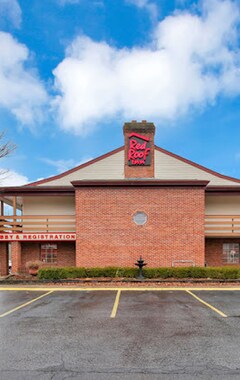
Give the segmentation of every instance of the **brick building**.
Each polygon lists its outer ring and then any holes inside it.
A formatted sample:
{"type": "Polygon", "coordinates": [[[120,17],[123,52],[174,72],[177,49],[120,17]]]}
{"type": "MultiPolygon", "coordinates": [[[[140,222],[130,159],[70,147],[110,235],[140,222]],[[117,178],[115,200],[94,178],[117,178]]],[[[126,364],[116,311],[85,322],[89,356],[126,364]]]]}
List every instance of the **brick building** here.
{"type": "Polygon", "coordinates": [[[153,123],[132,121],[124,124],[124,146],[66,172],[50,178],[19,187],[0,187],[1,211],[0,234],[0,274],[5,275],[8,271],[8,252],[11,245],[12,273],[24,271],[27,261],[40,260],[47,266],[132,266],[141,254],[150,267],[198,265],[196,266],[239,265],[240,223],[240,180],[222,175],[183,158],[154,145],[155,127],[153,123]],[[4,215],[4,203],[12,206],[12,215],[4,215]]]}

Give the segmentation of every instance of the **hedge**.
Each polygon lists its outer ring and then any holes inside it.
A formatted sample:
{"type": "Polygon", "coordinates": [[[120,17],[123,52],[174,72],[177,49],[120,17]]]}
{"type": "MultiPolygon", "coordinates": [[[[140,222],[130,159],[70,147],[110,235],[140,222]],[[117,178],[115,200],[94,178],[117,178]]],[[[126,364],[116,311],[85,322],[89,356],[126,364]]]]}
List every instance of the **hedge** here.
{"type": "MultiPolygon", "coordinates": [[[[240,279],[240,267],[175,267],[167,268],[144,268],[143,272],[146,279],[154,279],[159,278],[163,279],[172,278],[180,279],[189,278],[198,278],[221,279],[240,279]]],[[[138,269],[126,267],[126,268],[111,267],[97,268],[69,267],[57,268],[51,267],[53,268],[41,268],[38,273],[38,278],[41,279],[51,280],[66,279],[85,278],[104,277],[114,278],[116,277],[125,278],[135,278],[138,274],[138,269]]]]}

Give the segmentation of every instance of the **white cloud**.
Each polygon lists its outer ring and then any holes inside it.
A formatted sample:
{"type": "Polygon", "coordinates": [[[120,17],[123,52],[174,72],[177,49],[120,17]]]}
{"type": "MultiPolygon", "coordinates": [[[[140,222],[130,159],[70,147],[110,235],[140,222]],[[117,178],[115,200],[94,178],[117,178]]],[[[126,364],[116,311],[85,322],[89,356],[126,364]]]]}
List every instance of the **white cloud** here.
{"type": "Polygon", "coordinates": [[[60,5],[63,6],[67,5],[68,4],[77,4],[81,2],[83,0],[57,0],[60,5]]]}
{"type": "Polygon", "coordinates": [[[7,109],[23,124],[32,124],[42,119],[42,107],[47,101],[47,95],[43,85],[37,76],[35,70],[25,67],[29,62],[30,55],[27,47],[16,40],[8,33],[0,32],[0,107],[3,107],[7,109]]]}
{"type": "Polygon", "coordinates": [[[89,133],[95,124],[106,119],[113,119],[119,116],[126,120],[133,119],[146,119],[158,122],[167,119],[176,119],[193,107],[201,107],[214,103],[219,95],[235,95],[240,93],[240,56],[236,41],[239,23],[239,7],[231,1],[204,1],[204,6],[201,15],[192,14],[185,12],[172,15],[159,22],[154,32],[151,46],[135,47],[131,49],[117,49],[104,42],[95,42],[88,37],[82,36],[76,38],[66,51],[66,58],[54,69],[55,87],[59,94],[55,99],[54,105],[57,109],[59,121],[62,128],[80,134],[89,133]]]}
{"type": "Polygon", "coordinates": [[[20,186],[24,185],[29,181],[27,177],[21,174],[11,170],[7,171],[4,170],[6,169],[1,169],[0,167],[0,186],[20,186]]]}
{"type": "Polygon", "coordinates": [[[19,28],[20,28],[22,19],[22,13],[21,9],[17,0],[0,0],[0,22],[3,21],[7,21],[11,23],[14,27],[19,28]]]}
{"type": "Polygon", "coordinates": [[[150,15],[153,20],[156,20],[158,15],[158,9],[157,5],[153,2],[149,0],[125,0],[126,3],[131,4],[135,6],[140,9],[145,9],[150,15]]]}
{"type": "MultiPolygon", "coordinates": [[[[79,4],[83,2],[83,0],[56,0],[59,5],[63,7],[66,5],[74,5],[79,4]]],[[[105,7],[104,6],[104,1],[98,0],[95,1],[91,0],[91,4],[89,5],[101,8],[105,7]]],[[[89,1],[87,0],[86,0],[87,2],[89,1]]]]}
{"type": "Polygon", "coordinates": [[[92,158],[94,157],[91,157],[87,156],[89,157],[84,157],[79,161],[77,162],[76,166],[78,166],[88,162],[94,159],[92,158]]]}
{"type": "Polygon", "coordinates": [[[67,160],[62,160],[64,159],[58,160],[53,160],[46,158],[42,158],[41,161],[51,166],[55,167],[58,173],[62,173],[62,172],[66,171],[71,168],[74,167],[74,160],[71,159],[67,160]]]}
{"type": "Polygon", "coordinates": [[[82,164],[91,160],[93,158],[85,157],[81,160],[82,161],[77,162],[72,159],[64,160],[63,159],[59,160],[53,160],[46,158],[42,158],[41,161],[44,162],[49,165],[55,167],[58,173],[62,173],[77,166],[82,164]]]}

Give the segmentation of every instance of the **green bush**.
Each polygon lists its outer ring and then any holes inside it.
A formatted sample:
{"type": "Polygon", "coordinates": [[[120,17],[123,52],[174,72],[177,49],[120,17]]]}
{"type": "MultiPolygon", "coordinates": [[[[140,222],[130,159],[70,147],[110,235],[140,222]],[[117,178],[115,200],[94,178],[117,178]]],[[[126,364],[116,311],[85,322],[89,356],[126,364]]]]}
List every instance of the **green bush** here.
{"type": "Polygon", "coordinates": [[[87,277],[116,277],[116,273],[117,269],[116,267],[107,267],[103,268],[99,267],[95,267],[91,268],[86,268],[87,277]]]}
{"type": "Polygon", "coordinates": [[[78,278],[82,278],[87,277],[86,272],[84,268],[74,267],[69,267],[57,268],[53,267],[51,268],[41,268],[38,272],[38,278],[41,279],[53,280],[64,279],[73,278],[71,279],[78,278]]]}
{"type": "MultiPolygon", "coordinates": [[[[198,278],[221,279],[236,279],[240,278],[240,267],[178,267],[164,268],[144,268],[143,272],[146,279],[155,279],[159,278],[161,279],[174,278],[179,279],[198,278]]],[[[54,280],[63,279],[85,278],[108,277],[113,278],[117,277],[124,278],[135,278],[138,274],[138,269],[133,267],[119,268],[121,267],[107,267],[103,268],[97,267],[93,268],[73,267],[55,268],[41,268],[38,273],[38,279],[54,280]]]]}
{"type": "Polygon", "coordinates": [[[136,268],[129,268],[107,267],[103,268],[97,267],[90,268],[76,267],[71,267],[57,268],[51,267],[53,268],[41,268],[38,273],[38,278],[41,279],[53,280],[64,279],[85,278],[108,277],[112,278],[117,277],[121,277],[132,278],[136,277],[138,272],[136,268]]]}
{"type": "Polygon", "coordinates": [[[166,278],[173,277],[172,274],[172,269],[174,268],[145,268],[143,271],[145,277],[150,279],[161,278],[165,279],[166,278]]]}
{"type": "Polygon", "coordinates": [[[240,268],[236,267],[210,267],[208,268],[207,269],[206,267],[208,276],[206,276],[210,278],[223,279],[236,279],[240,278],[240,268]]]}

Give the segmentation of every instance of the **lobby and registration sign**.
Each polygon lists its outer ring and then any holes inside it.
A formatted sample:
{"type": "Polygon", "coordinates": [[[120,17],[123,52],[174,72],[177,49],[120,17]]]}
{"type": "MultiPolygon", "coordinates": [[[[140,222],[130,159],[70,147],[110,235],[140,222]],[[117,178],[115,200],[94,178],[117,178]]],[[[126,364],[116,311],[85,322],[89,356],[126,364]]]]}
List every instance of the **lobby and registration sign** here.
{"type": "Polygon", "coordinates": [[[150,166],[151,162],[150,155],[150,139],[144,136],[142,136],[136,133],[132,133],[129,135],[128,156],[128,165],[131,166],[150,166]]]}
{"type": "Polygon", "coordinates": [[[37,234],[31,233],[25,233],[13,234],[9,233],[7,234],[0,234],[0,241],[52,241],[75,241],[76,239],[76,234],[74,233],[35,233],[37,234]]]}

